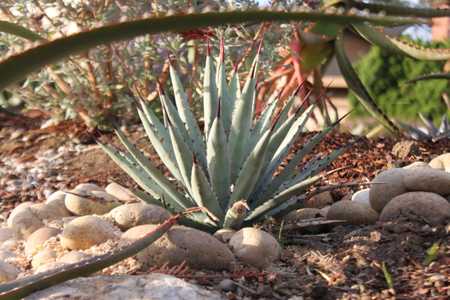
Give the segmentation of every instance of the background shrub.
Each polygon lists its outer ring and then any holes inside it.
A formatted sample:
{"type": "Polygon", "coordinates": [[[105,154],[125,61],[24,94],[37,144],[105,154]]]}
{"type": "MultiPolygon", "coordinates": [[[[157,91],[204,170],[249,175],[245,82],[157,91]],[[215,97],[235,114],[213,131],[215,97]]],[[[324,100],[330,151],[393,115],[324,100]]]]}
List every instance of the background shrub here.
{"type": "MultiPolygon", "coordinates": [[[[439,119],[448,109],[442,99],[442,94],[450,92],[450,86],[448,80],[437,80],[421,81],[414,84],[406,84],[406,81],[413,79],[421,75],[437,72],[442,72],[446,61],[422,61],[414,59],[401,55],[393,54],[378,47],[372,47],[368,54],[357,63],[356,68],[360,77],[377,103],[389,116],[402,120],[413,121],[418,119],[418,112],[431,117],[435,120],[439,119]]],[[[355,108],[355,115],[368,115],[367,111],[361,106],[355,96],[350,93],[349,98],[353,107],[355,108]]],[[[436,43],[428,44],[421,42],[416,42],[426,46],[436,48],[450,46],[450,40],[445,43],[436,43]]]]}

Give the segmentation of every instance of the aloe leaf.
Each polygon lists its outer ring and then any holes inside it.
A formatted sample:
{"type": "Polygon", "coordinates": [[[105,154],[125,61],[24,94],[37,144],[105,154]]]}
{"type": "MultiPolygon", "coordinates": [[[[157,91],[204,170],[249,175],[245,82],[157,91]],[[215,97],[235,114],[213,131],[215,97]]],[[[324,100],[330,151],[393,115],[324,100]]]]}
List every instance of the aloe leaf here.
{"type": "Polygon", "coordinates": [[[226,209],[228,205],[228,201],[230,194],[230,160],[225,130],[222,125],[220,115],[219,113],[213,122],[207,144],[207,158],[208,170],[211,184],[222,208],[226,209]]]}
{"type": "Polygon", "coordinates": [[[420,76],[411,80],[407,81],[407,83],[415,83],[420,81],[429,80],[450,80],[450,73],[432,73],[434,74],[429,74],[420,76]]]}
{"type": "Polygon", "coordinates": [[[354,24],[353,26],[358,33],[371,43],[375,45],[390,51],[401,54],[410,56],[410,57],[421,60],[446,60],[450,59],[450,49],[443,49],[427,48],[417,45],[411,44],[393,37],[390,37],[382,32],[381,32],[370,26],[365,24],[354,24]]]}
{"type": "Polygon", "coordinates": [[[207,208],[210,212],[214,216],[216,220],[223,220],[224,216],[224,212],[220,206],[215,194],[213,192],[206,177],[201,168],[194,162],[192,167],[191,180],[192,191],[192,195],[197,205],[201,207],[207,208]]]}
{"type": "Polygon", "coordinates": [[[127,157],[126,155],[110,146],[98,142],[104,152],[123,170],[143,189],[150,194],[153,198],[160,198],[163,193],[162,191],[155,181],[148,175],[146,173],[132,157],[127,157]]]}
{"type": "Polygon", "coordinates": [[[187,130],[192,141],[192,145],[198,157],[201,162],[203,167],[207,166],[206,165],[206,161],[205,144],[197,122],[189,106],[189,103],[183,87],[175,69],[170,65],[170,73],[175,99],[176,105],[180,118],[186,127],[187,130]]]}
{"type": "Polygon", "coordinates": [[[45,39],[38,34],[26,28],[14,23],[6,21],[0,21],[0,32],[2,32],[14,35],[31,41],[44,41],[45,39]]]}
{"type": "Polygon", "coordinates": [[[248,141],[249,140],[253,117],[256,85],[256,72],[259,55],[257,55],[253,63],[241,96],[236,100],[235,107],[233,111],[231,127],[229,139],[229,148],[232,159],[231,162],[231,182],[234,183],[239,173],[240,167],[245,159],[246,158],[248,141]]]}
{"type": "Polygon", "coordinates": [[[191,183],[191,172],[193,161],[193,154],[190,150],[177,131],[173,126],[169,125],[169,132],[176,160],[184,185],[188,192],[192,195],[192,191],[190,183],[191,183]]]}
{"type": "Polygon", "coordinates": [[[267,150],[268,145],[271,137],[272,132],[268,130],[257,144],[254,149],[248,157],[245,162],[240,172],[235,184],[234,189],[230,197],[230,201],[227,207],[230,207],[239,200],[247,200],[255,187],[258,179],[261,173],[267,150]]]}
{"type": "Polygon", "coordinates": [[[350,0],[345,0],[346,6],[352,7],[363,10],[367,10],[373,13],[377,13],[381,12],[384,14],[400,16],[405,16],[412,17],[410,16],[425,18],[446,17],[450,16],[450,9],[446,8],[430,8],[416,7],[404,5],[387,4],[373,3],[369,3],[360,1],[350,0]]]}
{"type": "Polygon", "coordinates": [[[109,25],[90,30],[52,41],[12,56],[0,63],[0,91],[9,85],[23,79],[29,74],[40,69],[46,65],[55,63],[69,56],[78,54],[100,45],[128,39],[147,34],[155,34],[167,32],[181,32],[204,27],[244,23],[277,21],[281,22],[302,21],[312,21],[327,20],[331,23],[347,24],[357,22],[366,21],[381,25],[392,24],[414,24],[420,22],[416,19],[376,16],[344,15],[321,12],[280,12],[267,10],[255,9],[256,10],[217,12],[209,12],[169,16],[155,17],[109,25]]]}
{"type": "Polygon", "coordinates": [[[209,54],[207,54],[204,72],[203,85],[203,96],[204,118],[204,133],[206,138],[209,136],[208,132],[212,125],[217,108],[218,98],[217,88],[215,80],[215,71],[214,64],[209,54]]]}
{"type": "Polygon", "coordinates": [[[269,217],[268,212],[283,204],[291,198],[299,194],[305,193],[308,188],[322,179],[322,176],[315,176],[304,180],[279,193],[272,198],[266,201],[254,209],[246,219],[247,220],[255,221],[265,217],[269,217]]]}
{"type": "Polygon", "coordinates": [[[160,122],[159,125],[161,126],[156,126],[152,125],[151,118],[157,118],[151,110],[147,109],[143,112],[142,110],[138,109],[138,113],[147,135],[153,147],[159,156],[161,160],[171,173],[177,180],[181,181],[181,176],[174,160],[172,146],[167,142],[170,142],[170,137],[165,129],[160,122]],[[164,131],[159,131],[155,128],[159,128],[158,127],[164,131]],[[154,116],[148,118],[151,114],[154,116]]]}
{"type": "Polygon", "coordinates": [[[343,37],[342,31],[338,36],[335,42],[336,57],[341,72],[348,86],[355,94],[360,102],[367,110],[376,119],[388,129],[398,134],[399,133],[399,129],[379,107],[376,103],[372,98],[359,78],[345,52],[343,37]]]}
{"type": "Polygon", "coordinates": [[[0,300],[10,300],[21,299],[32,293],[52,286],[80,276],[86,276],[101,270],[136,254],[157,240],[167,232],[175,223],[173,219],[169,219],[149,232],[141,238],[128,245],[117,250],[106,254],[93,257],[83,261],[66,265],[65,266],[19,279],[0,285],[0,300]]]}
{"type": "Polygon", "coordinates": [[[167,200],[173,200],[170,202],[175,202],[184,209],[186,209],[192,206],[189,200],[184,197],[181,193],[177,191],[174,185],[152,164],[126,137],[121,131],[116,129],[115,132],[119,139],[125,147],[139,164],[147,173],[158,185],[164,192],[164,196],[168,198],[167,200]]]}

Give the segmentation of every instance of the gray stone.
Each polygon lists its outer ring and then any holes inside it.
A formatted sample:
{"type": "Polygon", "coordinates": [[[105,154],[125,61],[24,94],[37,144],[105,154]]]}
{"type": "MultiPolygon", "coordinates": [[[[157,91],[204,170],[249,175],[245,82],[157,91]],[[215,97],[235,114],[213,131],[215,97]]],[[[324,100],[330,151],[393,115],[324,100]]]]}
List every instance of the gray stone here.
{"type": "Polygon", "coordinates": [[[406,173],[407,173],[407,169],[394,168],[382,172],[375,177],[372,181],[373,184],[371,186],[369,196],[371,206],[375,211],[380,212],[389,201],[393,198],[408,191],[406,189],[403,183],[403,179],[406,173]]]}
{"type": "Polygon", "coordinates": [[[389,221],[396,220],[400,218],[413,219],[420,221],[425,221],[433,225],[442,225],[450,221],[450,203],[443,197],[437,194],[425,192],[409,192],[396,197],[385,206],[380,216],[380,221],[389,221]]]}
{"type": "Polygon", "coordinates": [[[177,278],[169,275],[154,273],[146,275],[134,276],[127,275],[109,276],[99,276],[83,278],[78,278],[35,293],[25,298],[25,300],[49,300],[66,299],[89,300],[93,299],[100,300],[118,300],[129,299],[152,300],[218,300],[225,299],[222,295],[216,292],[210,291],[177,278]]]}
{"type": "Polygon", "coordinates": [[[375,224],[378,218],[378,213],[371,208],[370,206],[356,202],[352,201],[338,201],[331,206],[327,213],[327,220],[344,220],[351,224],[357,225],[368,224],[375,224]]]}
{"type": "Polygon", "coordinates": [[[304,220],[317,218],[322,216],[320,209],[316,208],[303,208],[291,212],[288,214],[283,218],[285,222],[298,222],[304,220]]]}

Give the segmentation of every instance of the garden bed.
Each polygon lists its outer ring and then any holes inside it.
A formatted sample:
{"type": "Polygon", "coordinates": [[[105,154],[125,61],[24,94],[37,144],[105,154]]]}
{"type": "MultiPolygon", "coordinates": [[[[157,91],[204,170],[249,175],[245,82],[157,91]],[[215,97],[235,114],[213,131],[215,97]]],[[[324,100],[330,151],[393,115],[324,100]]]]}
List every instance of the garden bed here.
{"type": "MultiPolygon", "coordinates": [[[[311,299],[445,299],[450,296],[450,247],[447,228],[434,228],[419,222],[401,222],[387,223],[368,226],[343,225],[325,228],[314,234],[305,234],[298,230],[283,230],[269,222],[263,225],[281,240],[283,247],[282,258],[270,268],[263,272],[240,265],[232,272],[193,271],[182,267],[174,275],[209,288],[219,289],[221,282],[229,299],[241,299],[248,297],[255,299],[288,299],[295,296],[311,299]],[[425,267],[426,251],[435,243],[440,243],[440,251],[435,261],[425,267]],[[383,262],[392,278],[394,289],[389,289],[382,268],[383,262]],[[239,284],[235,288],[224,286],[223,279],[230,279],[239,284]]],[[[0,130],[0,168],[1,172],[0,189],[2,217],[6,218],[9,211],[20,203],[26,201],[41,202],[51,190],[71,188],[80,183],[92,182],[102,186],[114,181],[125,186],[134,186],[134,182],[117,167],[95,143],[94,137],[80,124],[69,122],[39,130],[40,121],[30,118],[29,122],[11,122],[0,130]]],[[[412,153],[393,154],[392,150],[397,141],[389,138],[366,139],[336,132],[331,134],[317,148],[311,156],[327,154],[332,150],[352,142],[352,148],[334,162],[329,169],[342,169],[323,180],[320,184],[358,182],[367,183],[380,171],[391,166],[402,166],[415,161],[429,161],[433,156],[450,151],[450,140],[443,140],[438,143],[415,143],[412,153]]],[[[128,131],[133,140],[143,147],[157,165],[161,164],[145,138],[144,133],[135,127],[128,131]]],[[[338,201],[350,192],[349,187],[332,192],[333,201],[338,201]]],[[[100,138],[117,143],[116,137],[108,133],[100,138]]],[[[297,147],[312,135],[308,132],[299,138],[297,147]]],[[[150,270],[130,270],[130,274],[145,273],[150,270]]],[[[171,272],[158,268],[152,271],[171,272]]]]}

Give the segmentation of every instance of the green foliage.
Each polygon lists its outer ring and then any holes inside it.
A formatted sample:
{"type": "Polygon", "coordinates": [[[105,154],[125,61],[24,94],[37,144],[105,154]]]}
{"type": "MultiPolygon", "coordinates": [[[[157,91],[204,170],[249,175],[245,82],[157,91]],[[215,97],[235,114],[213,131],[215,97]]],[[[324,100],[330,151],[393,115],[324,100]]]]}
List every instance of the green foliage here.
{"type": "Polygon", "coordinates": [[[267,108],[257,119],[254,112],[257,67],[259,54],[257,54],[242,90],[234,76],[227,80],[223,58],[217,63],[208,55],[204,71],[203,94],[203,123],[198,123],[194,118],[183,87],[177,73],[172,66],[170,71],[174,102],[160,90],[160,98],[166,120],[162,123],[143,100],[139,105],[139,114],[149,140],[172,176],[174,180],[167,179],[143,153],[131,143],[120,130],[115,130],[126,151],[122,151],[110,145],[100,144],[103,149],[123,170],[129,174],[148,195],[139,192],[135,194],[145,201],[162,206],[175,213],[193,207],[203,207],[203,212],[191,216],[191,225],[212,231],[222,228],[232,228],[239,229],[244,224],[248,225],[265,218],[287,212],[298,204],[294,197],[305,193],[309,187],[322,178],[317,175],[331,164],[346,148],[338,149],[323,158],[312,159],[299,173],[297,166],[336,124],[313,137],[294,156],[282,171],[274,175],[288,155],[298,136],[303,130],[313,108],[301,109],[291,115],[287,114],[295,99],[295,94],[280,112],[276,112],[277,98],[269,103],[267,108]]]}
{"type": "MultiPolygon", "coordinates": [[[[448,111],[446,106],[442,99],[442,94],[450,92],[449,80],[440,80],[420,81],[414,84],[407,84],[407,82],[425,74],[441,72],[446,61],[430,61],[418,60],[402,55],[392,53],[378,47],[374,46],[369,52],[356,66],[357,71],[361,79],[380,108],[390,116],[404,120],[417,120],[419,112],[436,120],[440,119],[442,115],[448,111]]],[[[355,110],[355,115],[366,115],[367,113],[353,94],[350,94],[350,100],[355,110]]],[[[439,48],[449,46],[450,42],[449,43],[421,44],[428,47],[439,48]]]]}

